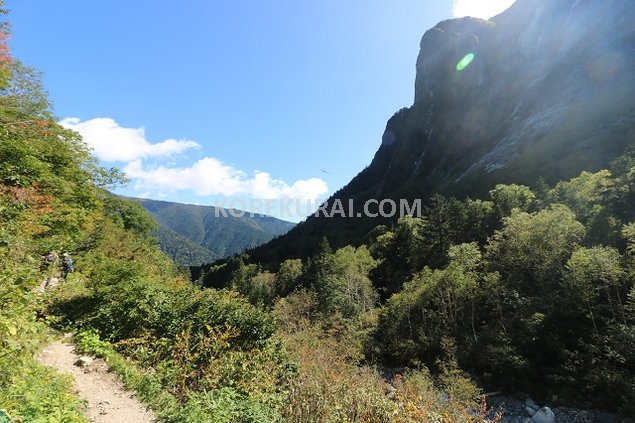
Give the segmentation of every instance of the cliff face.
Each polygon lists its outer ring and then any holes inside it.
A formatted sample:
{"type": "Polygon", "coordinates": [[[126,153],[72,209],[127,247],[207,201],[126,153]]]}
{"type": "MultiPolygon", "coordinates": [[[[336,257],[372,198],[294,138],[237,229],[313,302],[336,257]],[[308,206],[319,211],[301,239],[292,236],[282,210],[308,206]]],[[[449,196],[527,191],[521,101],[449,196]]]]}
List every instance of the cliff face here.
{"type": "MultiPolygon", "coordinates": [[[[467,18],[444,21],[424,33],[417,62],[414,105],[398,112],[388,121],[381,145],[371,164],[330,200],[355,198],[359,207],[369,198],[425,198],[436,192],[453,195],[483,196],[496,183],[520,183],[534,185],[541,176],[549,183],[575,176],[581,171],[603,169],[635,139],[635,3],[631,0],[518,0],[511,8],[489,21],[467,18]]],[[[254,252],[254,258],[270,256],[268,249],[283,257],[296,254],[304,245],[308,248],[324,235],[337,244],[356,242],[378,221],[359,219],[338,219],[310,218],[284,237],[254,252]]]]}
{"type": "Polygon", "coordinates": [[[391,196],[406,181],[405,192],[426,190],[459,193],[488,190],[493,181],[533,183],[541,176],[552,181],[573,176],[582,170],[605,167],[635,136],[635,4],[629,0],[550,1],[519,0],[513,7],[490,22],[471,19],[462,19],[442,22],[424,34],[418,59],[414,106],[403,111],[398,124],[388,124],[386,131],[395,140],[390,159],[400,170],[400,176],[386,175],[386,183],[377,194],[391,196]],[[462,72],[455,67],[469,53],[474,59],[462,72]]]}

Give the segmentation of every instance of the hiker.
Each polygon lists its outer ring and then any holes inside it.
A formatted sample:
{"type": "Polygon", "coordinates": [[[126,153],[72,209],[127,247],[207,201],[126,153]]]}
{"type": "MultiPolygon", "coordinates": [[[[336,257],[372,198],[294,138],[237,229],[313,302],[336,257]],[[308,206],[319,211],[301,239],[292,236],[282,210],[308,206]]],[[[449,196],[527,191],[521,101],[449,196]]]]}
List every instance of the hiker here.
{"type": "Polygon", "coordinates": [[[58,253],[56,251],[52,250],[45,256],[44,257],[42,263],[42,271],[48,271],[56,267],[57,267],[59,259],[58,253]]]}
{"type": "Polygon", "coordinates": [[[63,253],[62,268],[62,276],[65,280],[67,277],[68,273],[74,272],[74,266],[73,261],[69,254],[67,253],[63,253]]]}
{"type": "Polygon", "coordinates": [[[59,257],[58,253],[54,249],[45,256],[43,258],[41,266],[41,270],[46,274],[45,278],[38,287],[37,292],[42,293],[47,289],[55,286],[59,284],[60,269],[59,268],[59,257]]]}

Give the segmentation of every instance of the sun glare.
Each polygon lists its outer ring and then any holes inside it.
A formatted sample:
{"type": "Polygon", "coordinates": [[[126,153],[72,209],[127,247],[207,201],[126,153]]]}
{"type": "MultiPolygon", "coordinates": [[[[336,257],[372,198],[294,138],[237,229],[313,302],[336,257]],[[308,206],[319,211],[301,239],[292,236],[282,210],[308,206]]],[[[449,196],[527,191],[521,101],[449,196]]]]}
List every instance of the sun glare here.
{"type": "Polygon", "coordinates": [[[454,0],[452,12],[455,17],[459,17],[470,16],[484,19],[488,19],[500,13],[508,8],[513,4],[515,0],[454,0]]]}
{"type": "Polygon", "coordinates": [[[461,71],[471,64],[475,57],[475,53],[469,53],[465,56],[464,56],[462,60],[457,63],[456,67],[457,71],[461,71]]]}

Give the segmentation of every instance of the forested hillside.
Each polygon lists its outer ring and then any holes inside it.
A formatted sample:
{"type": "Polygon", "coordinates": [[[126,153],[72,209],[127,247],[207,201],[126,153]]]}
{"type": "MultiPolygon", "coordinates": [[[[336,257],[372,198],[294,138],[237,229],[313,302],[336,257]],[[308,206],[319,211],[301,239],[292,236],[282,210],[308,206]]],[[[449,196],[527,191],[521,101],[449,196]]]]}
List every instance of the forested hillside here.
{"type": "Polygon", "coordinates": [[[218,288],[225,286],[243,293],[252,303],[271,307],[285,322],[290,315],[303,317],[326,332],[352,333],[359,337],[366,360],[388,367],[426,368],[442,380],[450,365],[453,374],[470,374],[489,391],[526,392],[543,399],[558,398],[561,403],[572,405],[585,404],[635,414],[635,246],[635,143],[605,171],[581,173],[578,177],[536,190],[520,185],[497,185],[485,200],[461,199],[436,195],[429,200],[423,218],[405,217],[392,227],[376,226],[365,245],[332,250],[324,238],[317,253],[304,261],[292,258],[269,270],[250,263],[247,255],[209,268],[201,283],[218,288]]]}
{"type": "Polygon", "coordinates": [[[295,224],[268,216],[255,214],[253,216],[247,213],[243,217],[237,212],[209,206],[192,205],[146,199],[131,199],[138,202],[154,217],[158,224],[157,233],[160,247],[179,264],[190,266],[196,266],[230,256],[258,246],[276,237],[285,234],[295,224]]]}

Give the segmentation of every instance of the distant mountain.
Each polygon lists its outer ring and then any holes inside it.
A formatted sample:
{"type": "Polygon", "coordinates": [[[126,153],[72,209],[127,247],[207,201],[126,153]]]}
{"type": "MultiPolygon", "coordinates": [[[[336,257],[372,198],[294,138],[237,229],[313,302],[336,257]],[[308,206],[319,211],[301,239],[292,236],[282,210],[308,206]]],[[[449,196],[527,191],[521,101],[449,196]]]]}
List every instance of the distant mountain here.
{"type": "Polygon", "coordinates": [[[174,260],[178,263],[185,266],[196,266],[202,263],[207,263],[215,261],[224,257],[219,255],[186,237],[170,229],[163,224],[159,223],[157,235],[161,249],[166,253],[174,260]]]}
{"type": "MultiPolygon", "coordinates": [[[[631,0],[518,0],[511,8],[490,20],[465,18],[443,21],[425,33],[421,41],[416,74],[414,104],[397,112],[388,122],[379,148],[371,164],[329,200],[341,199],[343,204],[354,198],[357,214],[368,199],[426,199],[436,193],[459,196],[483,197],[496,183],[520,183],[535,187],[540,179],[548,183],[570,178],[585,170],[594,171],[608,166],[635,137],[635,3],[631,0]]],[[[338,218],[310,217],[286,235],[251,252],[252,261],[276,263],[285,258],[305,256],[314,251],[321,237],[326,236],[333,246],[362,243],[365,234],[378,224],[391,221],[365,218],[338,218]]]]}
{"type": "Polygon", "coordinates": [[[268,216],[259,215],[238,217],[234,216],[226,210],[210,206],[201,206],[146,199],[133,199],[140,203],[155,219],[159,225],[158,236],[161,248],[181,265],[195,266],[211,262],[260,245],[288,232],[295,224],[268,216]]]}

